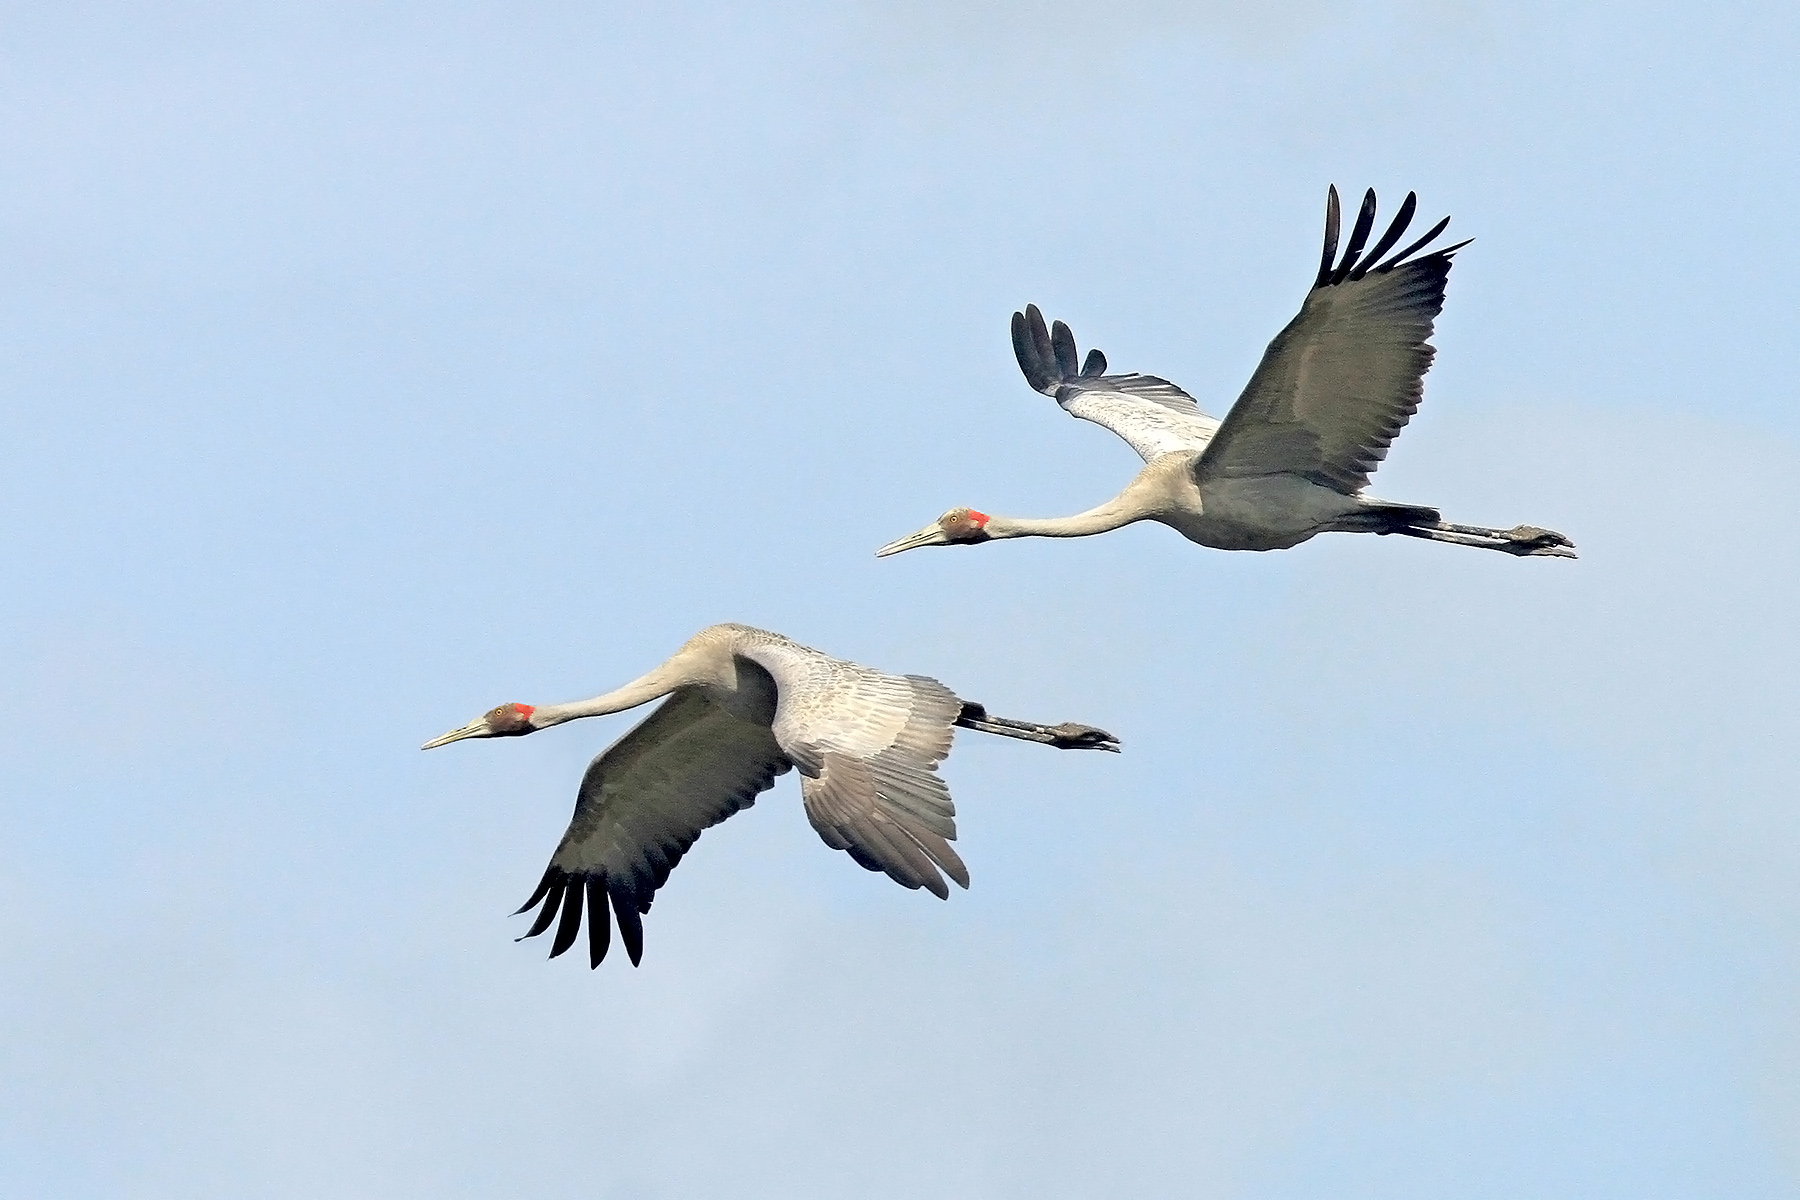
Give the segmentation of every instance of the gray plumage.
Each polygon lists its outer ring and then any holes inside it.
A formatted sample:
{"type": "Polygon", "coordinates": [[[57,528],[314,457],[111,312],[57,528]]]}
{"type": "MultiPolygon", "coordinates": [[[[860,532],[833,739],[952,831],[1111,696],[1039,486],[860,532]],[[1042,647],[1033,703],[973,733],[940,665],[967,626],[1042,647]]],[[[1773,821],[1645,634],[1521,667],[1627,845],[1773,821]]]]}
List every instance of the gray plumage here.
{"type": "Polygon", "coordinates": [[[1066,748],[1117,750],[1117,740],[1100,730],[1070,724],[1047,726],[995,718],[928,677],[892,675],[827,655],[768,631],[728,623],[700,631],[655,672],[588,702],[550,706],[503,705],[425,745],[427,749],[465,738],[520,735],[579,718],[618,712],[667,695],[655,712],[591,762],[582,780],[572,820],[523,912],[541,905],[526,938],[556,927],[551,958],[571,948],[586,914],[591,966],[605,958],[614,920],[633,964],[642,958],[642,916],[682,856],[703,831],[747,807],[782,774],[797,766],[806,815],[825,843],[903,885],[948,898],[947,876],[966,889],[969,872],[953,848],[955,806],[935,768],[948,752],[956,725],[1066,748]]]}

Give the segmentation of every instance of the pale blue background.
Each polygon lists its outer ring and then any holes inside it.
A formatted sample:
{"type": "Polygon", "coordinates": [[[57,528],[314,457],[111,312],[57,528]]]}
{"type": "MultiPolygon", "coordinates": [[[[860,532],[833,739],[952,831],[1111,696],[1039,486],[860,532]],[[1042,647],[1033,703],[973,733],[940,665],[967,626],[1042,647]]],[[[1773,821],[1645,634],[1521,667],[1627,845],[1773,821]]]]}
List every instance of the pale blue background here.
{"type": "Polygon", "coordinates": [[[0,1194],[72,1197],[1776,1197],[1800,1193],[1800,816],[1794,507],[1800,22],[1793,5],[1018,3],[935,0],[908,6],[365,5],[6,5],[0,9],[0,779],[0,1194]],[[766,625],[846,657],[937,677],[1006,715],[1106,725],[1128,753],[1076,756],[966,735],[946,765],[975,886],[944,904],[861,871],[807,829],[791,779],[696,846],[650,914],[645,965],[549,963],[511,920],[561,832],[581,767],[630,717],[420,755],[417,744],[500,701],[557,702],[614,687],[717,619],[766,625]],[[1168,374],[1221,413],[1310,282],[1326,183],[1455,215],[1460,254],[1424,403],[1375,489],[1477,523],[1541,522],[1577,538],[1582,561],[1521,560],[1398,539],[1335,537],[1275,555],[1207,553],[1154,526],[1084,541],[870,556],[953,504],[1038,516],[1088,508],[1130,477],[1131,452],[1027,390],[1010,359],[1007,314],[1035,300],[1126,369],[1168,374]]]}

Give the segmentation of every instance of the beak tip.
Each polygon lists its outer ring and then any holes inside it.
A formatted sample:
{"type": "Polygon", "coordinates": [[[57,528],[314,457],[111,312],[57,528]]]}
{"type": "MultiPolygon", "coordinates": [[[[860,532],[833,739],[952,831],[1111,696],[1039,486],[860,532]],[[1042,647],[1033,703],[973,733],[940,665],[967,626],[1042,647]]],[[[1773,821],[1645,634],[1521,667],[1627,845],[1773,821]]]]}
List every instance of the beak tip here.
{"type": "Polygon", "coordinates": [[[874,552],[877,558],[886,557],[925,546],[948,544],[940,527],[933,526],[883,545],[874,552]]]}
{"type": "Polygon", "coordinates": [[[421,746],[421,750],[428,750],[470,737],[487,736],[485,722],[479,720],[467,726],[454,730],[428,741],[421,746]]]}

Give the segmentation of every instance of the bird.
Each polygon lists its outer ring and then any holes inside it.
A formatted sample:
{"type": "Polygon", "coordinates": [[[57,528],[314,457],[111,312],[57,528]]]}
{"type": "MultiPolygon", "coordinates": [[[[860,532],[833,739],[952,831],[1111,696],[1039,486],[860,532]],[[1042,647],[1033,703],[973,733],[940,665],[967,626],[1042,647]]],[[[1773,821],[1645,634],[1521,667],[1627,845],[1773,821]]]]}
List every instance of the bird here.
{"type": "Polygon", "coordinates": [[[1529,556],[1575,557],[1572,541],[1561,533],[1527,524],[1504,530],[1444,522],[1436,508],[1383,501],[1361,494],[1390,444],[1417,409],[1435,349],[1428,342],[1443,301],[1452,258],[1468,241],[1419,254],[1448,227],[1448,216],[1402,250],[1383,260],[1406,232],[1418,203],[1411,191],[1375,247],[1363,253],[1375,221],[1376,193],[1367,191],[1344,253],[1338,258],[1340,199],[1334,185],[1329,190],[1320,268],[1297,316],[1273,339],[1244,391],[1221,422],[1203,413],[1192,396],[1166,379],[1138,373],[1108,375],[1106,355],[1093,348],[1082,363],[1070,328],[1060,320],[1048,329],[1036,304],[1012,315],[1011,333],[1016,359],[1029,384],[1071,414],[1112,430],[1146,461],[1122,493],[1096,508],[1071,516],[1045,519],[1004,517],[965,507],[952,508],[930,526],[878,548],[878,558],[925,546],[979,544],[1011,537],[1087,537],[1146,519],[1164,523],[1199,545],[1228,550],[1285,550],[1326,531],[1396,534],[1529,556]]]}
{"type": "Polygon", "coordinates": [[[633,966],[643,953],[642,917],[678,862],[703,831],[747,807],[790,768],[799,768],[804,811],[826,845],[905,886],[948,898],[944,874],[966,889],[970,874],[953,847],[955,806],[935,767],[947,754],[957,727],[1070,749],[1120,750],[1119,739],[1101,729],[1070,723],[1050,726],[998,717],[927,676],[890,674],[825,654],[775,633],[735,623],[704,628],[650,673],[593,699],[560,705],[503,704],[422,746],[427,750],[465,739],[520,736],[578,719],[625,711],[666,696],[660,707],[592,761],[581,780],[573,816],[537,887],[515,916],[542,905],[522,940],[542,934],[556,921],[551,959],[573,946],[586,909],[590,968],[597,968],[608,952],[613,920],[633,966]]]}

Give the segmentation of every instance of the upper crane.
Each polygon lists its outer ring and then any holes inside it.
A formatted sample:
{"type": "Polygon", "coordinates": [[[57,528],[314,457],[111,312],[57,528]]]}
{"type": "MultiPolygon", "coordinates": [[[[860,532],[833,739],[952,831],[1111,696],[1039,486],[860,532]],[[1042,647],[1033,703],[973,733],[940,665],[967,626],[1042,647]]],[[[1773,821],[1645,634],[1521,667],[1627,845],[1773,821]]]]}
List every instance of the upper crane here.
{"type": "Polygon", "coordinates": [[[1018,364],[1032,387],[1054,398],[1066,412],[1111,429],[1147,462],[1135,479],[1113,500],[1075,516],[1044,519],[991,516],[967,507],[953,508],[928,527],[877,549],[880,557],[920,547],[1023,537],[1081,537],[1148,519],[1164,523],[1200,545],[1229,550],[1281,550],[1330,531],[1398,534],[1531,556],[1576,557],[1568,537],[1526,524],[1504,530],[1447,523],[1434,508],[1381,501],[1361,494],[1389,445],[1421,403],[1423,377],[1436,353],[1428,341],[1442,304],[1452,257],[1467,241],[1412,258],[1447,228],[1448,216],[1415,242],[1383,261],[1413,218],[1417,198],[1410,192],[1387,230],[1368,254],[1362,254],[1375,219],[1376,195],[1369,189],[1341,259],[1337,257],[1340,205],[1334,186],[1329,190],[1322,264],[1298,315],[1273,339],[1253,377],[1222,422],[1204,414],[1190,395],[1166,379],[1140,374],[1106,375],[1106,357],[1095,348],[1081,364],[1073,334],[1061,320],[1048,329],[1035,304],[1012,316],[1012,337],[1018,364]]]}

